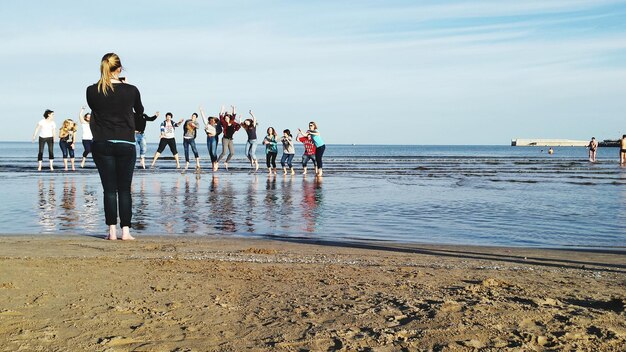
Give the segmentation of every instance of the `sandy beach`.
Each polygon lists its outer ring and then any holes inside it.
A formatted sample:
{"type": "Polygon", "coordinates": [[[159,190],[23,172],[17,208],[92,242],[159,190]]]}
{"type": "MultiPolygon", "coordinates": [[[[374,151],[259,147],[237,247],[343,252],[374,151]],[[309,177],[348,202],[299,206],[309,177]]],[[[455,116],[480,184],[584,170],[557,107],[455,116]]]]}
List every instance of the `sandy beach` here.
{"type": "Polygon", "coordinates": [[[326,242],[307,244],[274,240],[185,237],[142,237],[136,242],[109,242],[91,236],[0,236],[0,347],[2,351],[239,351],[243,350],[312,351],[404,351],[539,350],[621,351],[626,344],[626,264],[624,252],[545,250],[475,247],[429,246],[376,243],[341,244],[326,242]]]}

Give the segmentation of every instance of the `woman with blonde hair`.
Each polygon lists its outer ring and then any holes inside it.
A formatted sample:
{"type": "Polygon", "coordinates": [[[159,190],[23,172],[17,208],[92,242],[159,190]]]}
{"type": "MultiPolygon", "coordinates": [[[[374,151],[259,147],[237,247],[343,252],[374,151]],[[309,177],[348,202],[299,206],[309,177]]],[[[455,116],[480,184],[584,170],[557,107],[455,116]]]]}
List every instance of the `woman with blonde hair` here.
{"type": "Polygon", "coordinates": [[[93,136],[92,150],[93,158],[98,170],[103,188],[105,219],[109,229],[106,239],[111,240],[117,240],[117,232],[116,227],[119,208],[119,216],[122,233],[122,240],[134,240],[130,233],[132,210],[131,185],[136,160],[135,131],[135,115],[142,116],[144,111],[139,90],[134,86],[123,82],[124,78],[119,76],[123,67],[117,53],[107,53],[101,60],[100,66],[101,76],[97,83],[87,87],[86,94],[88,104],[92,111],[90,125],[93,136]]]}
{"type": "Polygon", "coordinates": [[[316,148],[315,151],[315,159],[317,167],[317,176],[323,176],[323,163],[322,159],[325,151],[325,143],[321,137],[316,123],[312,121],[309,124],[309,128],[304,135],[306,136],[310,135],[316,148]]]}
{"type": "Polygon", "coordinates": [[[72,119],[66,119],[63,123],[60,129],[59,134],[59,144],[62,152],[63,158],[64,167],[65,171],[68,171],[68,153],[71,163],[72,171],[75,171],[75,155],[74,150],[76,134],[76,125],[72,119]]]}

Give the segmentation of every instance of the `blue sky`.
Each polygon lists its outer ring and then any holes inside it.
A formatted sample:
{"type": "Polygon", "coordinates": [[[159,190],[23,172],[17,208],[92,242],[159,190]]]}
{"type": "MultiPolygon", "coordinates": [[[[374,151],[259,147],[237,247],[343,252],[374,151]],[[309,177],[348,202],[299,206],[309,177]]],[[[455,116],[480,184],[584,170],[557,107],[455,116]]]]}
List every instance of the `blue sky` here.
{"type": "MultiPolygon", "coordinates": [[[[0,131],[0,141],[29,140],[45,108],[55,109],[57,122],[76,117],[85,100],[85,87],[99,79],[99,60],[105,52],[118,52],[126,69],[125,76],[140,89],[147,112],[174,112],[175,119],[187,118],[202,105],[208,113],[216,113],[221,105],[236,105],[241,113],[253,109],[263,131],[270,125],[279,130],[303,128],[314,119],[327,143],[416,144],[508,144],[512,138],[617,138],[626,132],[626,2],[604,0],[494,1],[154,1],[94,2],[72,1],[3,1],[0,5],[0,73],[4,79],[0,86],[2,118],[11,124],[0,131]]],[[[148,142],[158,141],[158,123],[148,123],[148,142]]],[[[235,142],[245,142],[245,134],[240,132],[235,142]]]]}

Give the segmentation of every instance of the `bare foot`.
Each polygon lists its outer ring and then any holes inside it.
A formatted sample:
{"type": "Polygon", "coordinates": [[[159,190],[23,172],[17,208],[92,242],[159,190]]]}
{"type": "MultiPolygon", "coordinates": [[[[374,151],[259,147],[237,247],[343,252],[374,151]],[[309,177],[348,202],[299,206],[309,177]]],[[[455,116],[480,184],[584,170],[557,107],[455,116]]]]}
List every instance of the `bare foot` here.
{"type": "Polygon", "coordinates": [[[226,162],[225,161],[224,166],[226,171],[228,171],[228,163],[226,162]]]}
{"type": "Polygon", "coordinates": [[[124,226],[126,227],[122,227],[122,235],[121,240],[125,241],[130,240],[135,240],[135,238],[134,237],[130,235],[129,228],[129,227],[124,226]]]}
{"type": "Polygon", "coordinates": [[[110,225],[109,228],[109,232],[108,236],[105,237],[106,240],[117,240],[116,230],[116,226],[114,225],[110,225]]]}

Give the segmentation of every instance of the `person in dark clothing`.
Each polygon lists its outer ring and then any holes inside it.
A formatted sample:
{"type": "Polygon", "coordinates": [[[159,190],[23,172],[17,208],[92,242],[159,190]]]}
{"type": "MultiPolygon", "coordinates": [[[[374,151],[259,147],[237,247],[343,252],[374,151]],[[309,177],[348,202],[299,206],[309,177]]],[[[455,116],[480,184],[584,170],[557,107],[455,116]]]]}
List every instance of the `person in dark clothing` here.
{"type": "Polygon", "coordinates": [[[99,173],[104,192],[104,204],[105,220],[110,229],[105,239],[117,240],[117,233],[116,229],[118,212],[122,231],[122,240],[133,240],[130,231],[132,212],[131,186],[136,158],[135,135],[135,116],[142,116],[144,112],[139,90],[134,86],[123,82],[123,78],[119,76],[122,70],[122,65],[117,53],[108,53],[103,56],[100,64],[101,76],[100,80],[86,89],[87,102],[92,111],[90,126],[93,135],[92,154],[99,173]]]}
{"type": "Polygon", "coordinates": [[[147,143],[144,135],[147,121],[154,121],[159,117],[159,112],[157,111],[154,116],[149,116],[145,113],[141,115],[135,115],[135,134],[136,144],[139,148],[140,152],[140,163],[142,168],[145,169],[145,157],[147,149],[147,143]]]}

